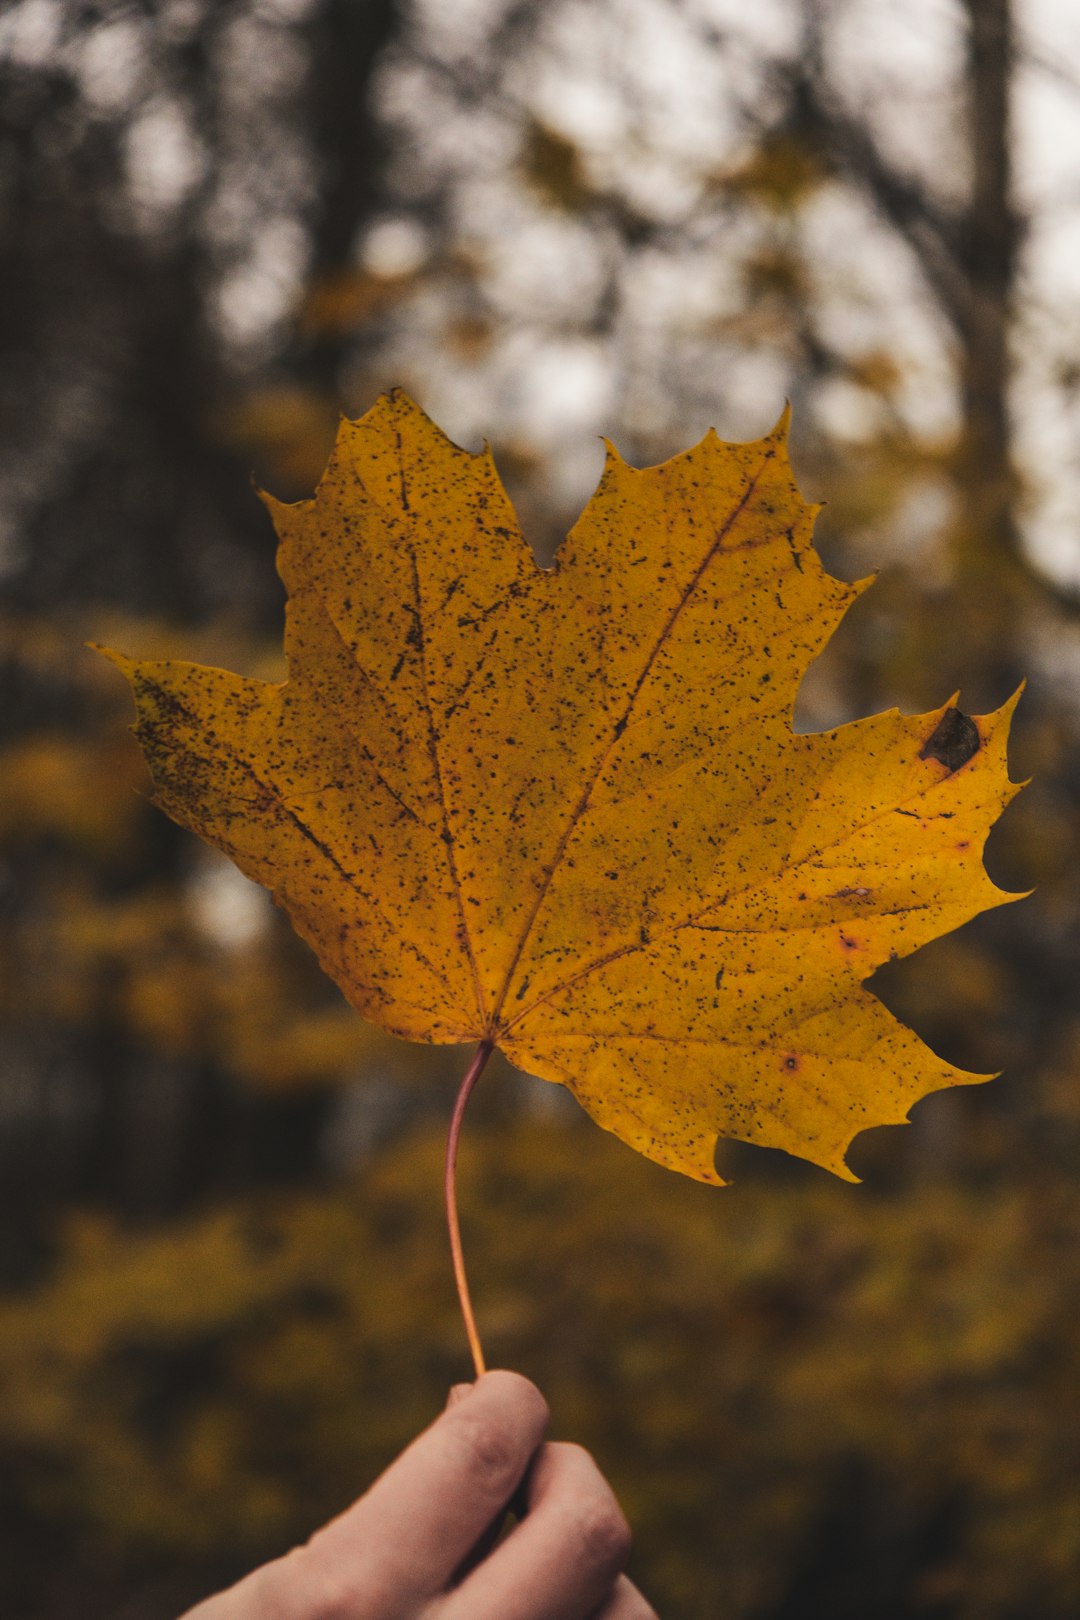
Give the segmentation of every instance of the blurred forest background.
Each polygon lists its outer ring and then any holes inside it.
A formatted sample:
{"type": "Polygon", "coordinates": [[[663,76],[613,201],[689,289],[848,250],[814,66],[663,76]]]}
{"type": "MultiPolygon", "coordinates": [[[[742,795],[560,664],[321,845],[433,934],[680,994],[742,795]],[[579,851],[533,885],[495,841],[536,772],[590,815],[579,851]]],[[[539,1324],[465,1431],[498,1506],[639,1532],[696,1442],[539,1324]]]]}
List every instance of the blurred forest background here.
{"type": "Polygon", "coordinates": [[[85,640],[275,675],[282,618],[272,531],[249,477],[287,499],[311,493],[337,421],[401,382],[460,443],[487,438],[539,553],[548,556],[600,473],[602,431],[639,465],[660,460],[714,426],[730,439],[759,436],[793,400],[795,465],[806,494],[827,499],[818,542],[836,574],[881,573],[804,685],[797,723],[815,729],[888,706],[994,708],[1026,674],[1012,774],[1035,779],[993,835],[987,859],[998,883],[1037,892],[878,975],[874,988],[948,1060],[1004,1078],[919,1104],[910,1127],[867,1133],[851,1156],[863,1187],[745,1146],[720,1150],[737,1187],[721,1194],[670,1175],[597,1132],[559,1090],[494,1067],[478,1093],[461,1167],[466,1250],[490,1356],[536,1377],[552,1399],[555,1432],[591,1446],[621,1494],[638,1536],[633,1571],[666,1620],[1020,1620],[1080,1614],[1080,226],[1080,16],[1064,0],[11,0],[0,9],[0,661],[0,1007],[0,1587],[11,1620],[160,1620],[298,1539],[353,1498],[468,1371],[439,1208],[441,1133],[466,1053],[393,1044],[355,1019],[261,892],[147,805],[124,685],[85,640]]]}

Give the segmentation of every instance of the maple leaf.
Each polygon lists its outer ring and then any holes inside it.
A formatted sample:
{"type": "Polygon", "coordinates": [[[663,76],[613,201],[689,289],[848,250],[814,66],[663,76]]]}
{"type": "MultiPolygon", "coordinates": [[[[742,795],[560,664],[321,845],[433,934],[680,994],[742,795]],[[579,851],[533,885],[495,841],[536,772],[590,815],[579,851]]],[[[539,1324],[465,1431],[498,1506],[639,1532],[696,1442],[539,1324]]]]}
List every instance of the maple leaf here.
{"type": "Polygon", "coordinates": [[[135,687],[140,738],[162,807],[268,887],[353,1005],[386,1031],[415,1040],[496,1044],[523,1070],[566,1085],[598,1123],[656,1161],[713,1184],[718,1136],[783,1148],[851,1179],[844,1152],[861,1129],[900,1120],[930,1090],[980,1079],[940,1060],[863,985],[875,968],[1009,898],[985,874],[981,851],[992,821],[1017,790],[1006,774],[1006,739],[1015,697],[993,715],[968,717],[952,702],[924,716],[887,712],[818,735],[793,734],[790,718],[799,681],[862,588],[827,575],[810,543],[814,511],[796,492],[785,447],[786,421],[761,441],[727,445],[712,435],[659,467],[632,469],[610,448],[599,488],[547,571],[536,564],[488,453],[472,455],[455,446],[399,391],[342,428],[316,497],[288,507],[268,499],[281,539],[279,566],[287,591],[287,680],[278,686],[191,664],[116,659],[135,687]]]}

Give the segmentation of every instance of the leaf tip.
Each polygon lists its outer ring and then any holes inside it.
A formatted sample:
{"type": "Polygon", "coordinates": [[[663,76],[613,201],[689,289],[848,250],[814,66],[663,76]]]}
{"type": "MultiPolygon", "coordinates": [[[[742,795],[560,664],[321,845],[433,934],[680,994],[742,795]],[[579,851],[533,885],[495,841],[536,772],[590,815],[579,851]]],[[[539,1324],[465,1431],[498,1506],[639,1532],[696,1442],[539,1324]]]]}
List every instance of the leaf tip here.
{"type": "Polygon", "coordinates": [[[115,649],[95,641],[86,641],[84,646],[105,659],[121,671],[127,678],[131,680],[131,672],[136,668],[136,661],[115,649]]]}
{"type": "Polygon", "coordinates": [[[1008,726],[1026,690],[1028,678],[1024,677],[1020,681],[1013,693],[1003,702],[994,715],[1008,726]]]}
{"type": "Polygon", "coordinates": [[[291,511],[310,505],[310,500],[302,500],[295,502],[284,502],[258,484],[253,476],[250,483],[254,493],[269,514],[276,530],[280,533],[281,523],[291,511]]]}
{"type": "Polygon", "coordinates": [[[393,384],[384,390],[375,402],[363,416],[357,419],[357,425],[379,415],[389,415],[418,418],[431,424],[431,419],[402,384],[393,384]]]}
{"type": "Polygon", "coordinates": [[[997,1080],[1004,1074],[1004,1069],[987,1073],[981,1073],[958,1070],[950,1084],[977,1085],[984,1085],[997,1080]]]}
{"type": "Polygon", "coordinates": [[[780,414],[774,426],[765,438],[771,441],[775,440],[779,444],[786,444],[789,438],[792,418],[792,405],[790,399],[786,399],[780,414]]]}

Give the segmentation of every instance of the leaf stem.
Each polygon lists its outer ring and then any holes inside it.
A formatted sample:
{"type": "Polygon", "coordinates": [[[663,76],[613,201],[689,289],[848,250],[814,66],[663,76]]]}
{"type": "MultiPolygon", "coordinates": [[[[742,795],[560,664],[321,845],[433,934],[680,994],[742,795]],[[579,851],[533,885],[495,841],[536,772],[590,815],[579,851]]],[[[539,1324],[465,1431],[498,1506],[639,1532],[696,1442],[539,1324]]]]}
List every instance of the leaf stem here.
{"type": "Polygon", "coordinates": [[[445,1165],[445,1208],[456,1287],[473,1362],[478,1378],[487,1370],[472,1308],[465,1268],[456,1201],[456,1165],[458,1142],[467,1102],[494,1048],[494,1041],[485,1040],[478,1046],[457,1094],[448,1132],[445,1165]]]}

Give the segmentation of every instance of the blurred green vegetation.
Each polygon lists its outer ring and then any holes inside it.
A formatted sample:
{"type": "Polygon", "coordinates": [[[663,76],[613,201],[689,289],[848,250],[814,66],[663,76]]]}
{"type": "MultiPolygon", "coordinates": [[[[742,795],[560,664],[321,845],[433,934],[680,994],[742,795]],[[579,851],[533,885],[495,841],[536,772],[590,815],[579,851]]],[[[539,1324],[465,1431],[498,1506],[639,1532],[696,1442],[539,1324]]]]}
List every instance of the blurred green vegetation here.
{"type": "MultiPolygon", "coordinates": [[[[680,1181],[603,1137],[561,1093],[492,1065],[465,1137],[460,1182],[469,1269],[489,1355],[538,1379],[552,1401],[555,1432],[593,1447],[636,1528],[635,1573],[666,1619],[1068,1620],[1080,1611],[1080,1005],[1080,777],[1076,592],[1041,564],[1023,525],[1037,494],[1007,407],[1031,329],[1002,95],[1020,64],[1005,0],[946,7],[960,44],[926,117],[950,136],[905,168],[844,76],[840,0],[792,0],[786,46],[707,27],[693,6],[642,4],[677,52],[665,81],[648,49],[618,56],[619,6],[491,4],[482,37],[441,22],[432,8],[317,0],[39,6],[20,0],[0,22],[0,422],[10,449],[0,481],[0,1019],[0,1561],[3,1610],[15,1620],[164,1620],[342,1509],[467,1373],[440,1211],[442,1128],[466,1054],[394,1044],[353,1017],[267,900],[150,807],[122,684],[86,640],[278,677],[281,609],[270,529],[249,474],[288,499],[311,491],[341,407],[357,415],[384,385],[402,381],[453,432],[492,436],[499,464],[543,555],[594,477],[594,428],[643,463],[685,446],[709,421],[750,438],[794,397],[796,466],[807,494],[829,496],[819,535],[827,564],[849,579],[882,570],[804,685],[796,723],[820,727],[888,705],[996,707],[1025,673],[1012,774],[1035,777],[991,839],[987,861],[999,884],[1038,891],[876,976],[882,998],[952,1062],[1004,1078],[921,1103],[909,1129],[869,1133],[852,1153],[861,1188],[734,1143],[721,1149],[728,1192],[680,1181]],[[664,146],[692,62],[728,131],[664,146]],[[556,374],[570,350],[608,368],[590,419],[556,374]],[[605,114],[594,126],[551,93],[591,70],[605,114]]],[[[1071,327],[1045,327],[1043,369],[1065,366],[1071,327]]]]}

